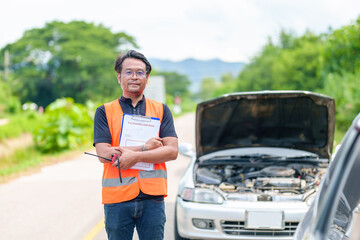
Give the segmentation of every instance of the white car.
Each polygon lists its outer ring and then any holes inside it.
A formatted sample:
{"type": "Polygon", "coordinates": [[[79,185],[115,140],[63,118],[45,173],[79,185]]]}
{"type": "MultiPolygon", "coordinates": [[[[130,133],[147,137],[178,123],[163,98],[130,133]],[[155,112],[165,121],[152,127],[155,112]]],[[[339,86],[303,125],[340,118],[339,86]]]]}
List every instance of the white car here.
{"type": "Polygon", "coordinates": [[[300,91],[261,91],[230,94],[198,104],[196,112],[196,153],[180,145],[180,151],[192,156],[192,160],[179,184],[175,210],[175,239],[265,239],[269,240],[292,239],[296,229],[311,204],[331,157],[335,120],[335,104],[332,98],[315,93],[300,91]]]}

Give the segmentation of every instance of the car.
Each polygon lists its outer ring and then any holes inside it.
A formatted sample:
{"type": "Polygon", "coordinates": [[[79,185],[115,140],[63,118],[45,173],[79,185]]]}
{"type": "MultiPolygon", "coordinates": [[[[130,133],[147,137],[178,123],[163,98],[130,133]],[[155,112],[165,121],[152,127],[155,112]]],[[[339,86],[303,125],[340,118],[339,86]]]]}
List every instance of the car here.
{"type": "Polygon", "coordinates": [[[321,180],[325,173],[331,158],[334,138],[335,114],[335,104],[333,98],[317,93],[305,91],[258,91],[226,94],[220,97],[199,103],[196,110],[195,135],[195,151],[184,144],[179,147],[180,152],[193,158],[179,182],[175,206],[174,232],[176,240],[187,239],[256,239],[279,240],[292,239],[298,225],[311,205],[321,180]]]}
{"type": "Polygon", "coordinates": [[[359,211],[360,193],[360,189],[359,185],[360,181],[360,114],[358,114],[342,140],[340,146],[334,155],[334,157],[330,164],[319,188],[319,191],[314,200],[309,210],[297,229],[293,239],[297,240],[324,240],[322,239],[340,240],[351,239],[356,240],[360,240],[360,216],[359,211]]]}

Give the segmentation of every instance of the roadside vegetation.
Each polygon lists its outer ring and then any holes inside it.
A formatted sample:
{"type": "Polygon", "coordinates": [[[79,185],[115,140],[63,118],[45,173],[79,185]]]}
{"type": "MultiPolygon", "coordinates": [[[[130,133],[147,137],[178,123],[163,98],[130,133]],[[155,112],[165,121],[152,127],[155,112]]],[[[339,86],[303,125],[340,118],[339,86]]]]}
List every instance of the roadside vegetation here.
{"type": "Polygon", "coordinates": [[[5,117],[7,123],[3,125],[0,125],[0,142],[1,142],[6,139],[19,137],[23,134],[27,133],[31,134],[33,129],[42,126],[43,120],[43,116],[33,111],[23,111],[25,112],[20,112],[16,114],[10,114],[6,116],[5,117]]]}
{"type": "Polygon", "coordinates": [[[264,90],[303,90],[321,93],[329,96],[335,99],[336,111],[336,121],[335,144],[339,144],[345,132],[350,126],[352,121],[360,111],[360,17],[349,25],[334,30],[329,29],[327,33],[317,35],[308,30],[303,36],[298,36],[290,31],[283,30],[276,39],[269,38],[267,44],[251,60],[242,70],[238,76],[224,75],[220,84],[213,79],[203,79],[203,89],[201,94],[207,98],[213,98],[229,92],[251,91],[264,90]],[[210,86],[217,86],[215,89],[210,86]]]}
{"type": "MultiPolygon", "coordinates": [[[[135,38],[122,32],[114,33],[102,25],[77,21],[67,23],[55,21],[47,23],[43,28],[36,28],[26,31],[22,38],[0,49],[0,121],[0,149],[5,149],[0,152],[0,180],[19,173],[62,158],[67,158],[72,153],[92,146],[93,118],[96,107],[121,95],[121,90],[114,76],[113,63],[116,55],[125,49],[138,48],[135,38]],[[7,145],[10,139],[18,139],[16,147],[7,145]],[[33,140],[29,142],[22,139],[30,133],[33,140]]],[[[303,36],[298,36],[289,30],[283,30],[276,39],[270,39],[237,76],[225,73],[220,81],[210,77],[202,80],[200,92],[194,93],[189,92],[190,82],[188,76],[172,72],[159,72],[155,68],[151,75],[163,75],[166,83],[166,103],[172,110],[175,116],[194,111],[198,101],[218,97],[226,93],[233,92],[267,90],[305,90],[321,93],[334,98],[336,105],[336,122],[335,145],[339,143],[354,117],[360,112],[360,27],[360,17],[349,25],[317,35],[308,30],[303,36]]]]}
{"type": "Polygon", "coordinates": [[[52,103],[45,109],[45,113],[39,113],[37,109],[24,111],[15,115],[17,117],[10,117],[8,123],[0,127],[3,137],[0,142],[0,148],[2,151],[0,154],[0,182],[3,182],[20,172],[24,172],[35,169],[40,166],[55,161],[69,155],[69,153],[90,148],[93,137],[92,130],[94,110],[94,104],[88,101],[86,105],[76,104],[72,98],[61,98],[52,103]],[[29,141],[24,138],[25,134],[32,134],[33,141],[29,141]]]}

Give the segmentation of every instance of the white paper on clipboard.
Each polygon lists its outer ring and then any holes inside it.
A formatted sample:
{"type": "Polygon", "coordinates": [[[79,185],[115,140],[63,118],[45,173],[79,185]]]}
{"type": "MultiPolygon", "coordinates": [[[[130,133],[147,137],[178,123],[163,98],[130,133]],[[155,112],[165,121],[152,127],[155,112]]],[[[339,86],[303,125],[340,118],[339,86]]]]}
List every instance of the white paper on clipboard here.
{"type": "MultiPolygon", "coordinates": [[[[157,137],[159,133],[160,125],[160,119],[151,117],[137,115],[125,114],[123,116],[121,133],[120,134],[120,141],[119,146],[126,147],[137,146],[145,144],[147,140],[153,137],[157,137]]],[[[136,164],[130,169],[154,170],[154,164],[150,163],[140,162],[136,164]]]]}

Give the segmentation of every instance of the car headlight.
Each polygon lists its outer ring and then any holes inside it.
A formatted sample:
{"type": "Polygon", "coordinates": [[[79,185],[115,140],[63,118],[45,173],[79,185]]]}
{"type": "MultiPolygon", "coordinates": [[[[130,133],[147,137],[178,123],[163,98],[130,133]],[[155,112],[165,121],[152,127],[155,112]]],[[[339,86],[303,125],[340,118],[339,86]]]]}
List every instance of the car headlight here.
{"type": "Polygon", "coordinates": [[[183,192],[182,190],[181,198],[186,201],[190,201],[194,202],[205,203],[219,204],[223,203],[223,199],[221,195],[215,191],[211,189],[195,188],[184,188],[183,192]]]}

